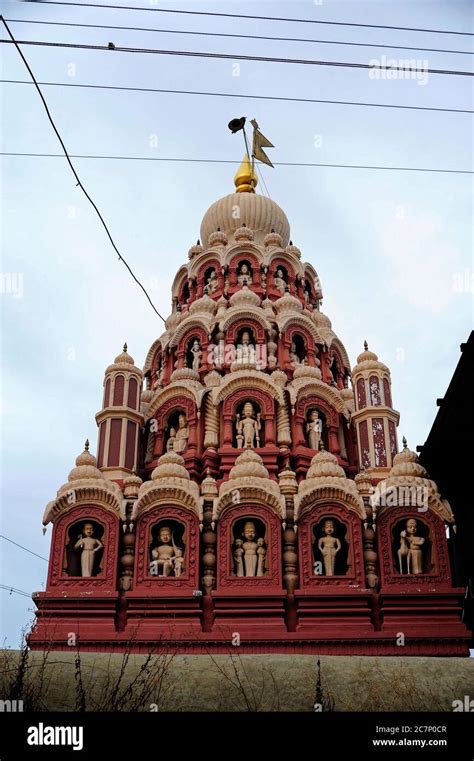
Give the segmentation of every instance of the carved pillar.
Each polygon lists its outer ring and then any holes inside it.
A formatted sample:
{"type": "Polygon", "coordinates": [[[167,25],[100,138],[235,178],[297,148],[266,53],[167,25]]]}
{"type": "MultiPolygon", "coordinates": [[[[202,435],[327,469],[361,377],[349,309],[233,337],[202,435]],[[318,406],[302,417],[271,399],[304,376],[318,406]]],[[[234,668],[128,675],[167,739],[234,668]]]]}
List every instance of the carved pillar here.
{"type": "Polygon", "coordinates": [[[232,446],[233,435],[232,426],[232,419],[230,415],[226,415],[224,418],[224,437],[223,446],[232,446]]]}
{"type": "Polygon", "coordinates": [[[129,525],[125,524],[124,525],[125,532],[122,537],[122,551],[120,559],[120,570],[119,589],[123,591],[129,591],[132,587],[133,572],[135,557],[135,546],[136,538],[135,533],[131,530],[129,525]]]}
{"type": "Polygon", "coordinates": [[[211,392],[209,392],[206,397],[205,404],[205,427],[204,448],[217,448],[219,443],[219,425],[217,408],[214,405],[211,392]]]}
{"type": "Polygon", "coordinates": [[[340,450],[338,434],[338,426],[329,426],[329,451],[333,454],[338,455],[340,454],[340,450]]]}
{"type": "Polygon", "coordinates": [[[378,556],[375,550],[375,533],[372,522],[371,508],[367,507],[367,512],[370,512],[370,516],[364,525],[365,526],[363,534],[364,550],[364,558],[367,586],[371,589],[375,590],[378,588],[377,563],[378,556]]]}
{"type": "Polygon", "coordinates": [[[285,618],[288,631],[296,631],[297,623],[297,611],[295,595],[295,590],[298,585],[298,559],[296,533],[294,521],[294,497],[298,488],[295,474],[288,465],[279,475],[279,485],[281,493],[285,496],[286,512],[286,519],[283,525],[283,577],[284,585],[287,591],[287,597],[285,605],[285,618]]]}
{"type": "Polygon", "coordinates": [[[283,405],[278,404],[277,409],[277,442],[279,446],[291,446],[291,438],[290,423],[286,399],[285,400],[283,405]]]}

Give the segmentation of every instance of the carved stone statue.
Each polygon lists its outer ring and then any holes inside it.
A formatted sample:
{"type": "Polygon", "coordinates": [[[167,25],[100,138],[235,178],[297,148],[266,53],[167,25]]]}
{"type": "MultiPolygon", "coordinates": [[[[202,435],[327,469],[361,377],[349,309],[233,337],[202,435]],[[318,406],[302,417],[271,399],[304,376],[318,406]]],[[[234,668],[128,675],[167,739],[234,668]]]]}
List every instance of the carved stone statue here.
{"type": "Polygon", "coordinates": [[[265,573],[265,564],[266,552],[265,543],[262,537],[257,540],[257,554],[258,558],[257,563],[257,576],[263,576],[265,573]]]}
{"type": "Polygon", "coordinates": [[[319,416],[318,410],[314,409],[310,411],[309,420],[306,425],[306,432],[308,444],[310,448],[319,451],[321,438],[322,422],[319,416]]]}
{"type": "Polygon", "coordinates": [[[240,285],[252,285],[252,278],[249,266],[245,262],[240,265],[237,280],[240,285]]]}
{"type": "Polygon", "coordinates": [[[241,416],[237,415],[236,424],[237,444],[238,448],[254,448],[260,446],[261,417],[260,413],[255,414],[254,408],[252,402],[246,402],[243,408],[241,416]]]}
{"type": "Polygon", "coordinates": [[[186,449],[189,436],[189,429],[186,415],[180,412],[178,420],[178,427],[177,431],[174,427],[170,427],[170,435],[167,444],[167,451],[173,451],[179,453],[183,452],[186,449]]]}
{"type": "Polygon", "coordinates": [[[327,519],[324,523],[323,528],[325,536],[320,538],[318,542],[318,547],[323,557],[325,575],[330,576],[334,575],[335,561],[337,552],[339,552],[341,548],[341,543],[339,539],[334,536],[335,530],[334,521],[327,519]]]}
{"type": "Polygon", "coordinates": [[[92,523],[85,523],[83,527],[83,533],[78,535],[78,540],[74,546],[75,550],[81,549],[81,577],[91,577],[93,569],[95,551],[96,552],[104,546],[100,540],[93,537],[94,528],[92,523]]]}
{"type": "Polygon", "coordinates": [[[398,554],[400,573],[403,574],[403,559],[406,559],[407,574],[419,574],[423,572],[423,550],[422,548],[425,543],[425,538],[417,535],[418,524],[416,519],[411,518],[406,521],[406,528],[400,532],[400,547],[397,554],[398,554]]]}
{"type": "Polygon", "coordinates": [[[280,268],[279,267],[276,271],[274,278],[274,283],[275,287],[283,293],[285,292],[285,289],[287,284],[284,278],[284,274],[282,269],[280,268]]]}
{"type": "Polygon", "coordinates": [[[201,365],[202,354],[203,354],[201,345],[199,340],[195,339],[191,348],[191,352],[193,356],[192,363],[192,369],[198,372],[201,365]]]}
{"type": "Polygon", "coordinates": [[[237,345],[235,357],[237,362],[255,362],[256,358],[256,354],[255,347],[251,342],[251,337],[249,331],[243,331],[240,341],[240,344],[237,345]]]}
{"type": "Polygon", "coordinates": [[[173,537],[173,532],[169,526],[162,526],[159,532],[159,544],[151,551],[152,559],[149,565],[149,570],[151,575],[168,577],[173,571],[175,576],[182,575],[184,563],[183,550],[175,545],[173,537]]]}
{"type": "Polygon", "coordinates": [[[289,355],[291,361],[293,365],[300,364],[301,364],[301,361],[297,353],[296,343],[293,340],[291,343],[289,355]]]}
{"type": "Polygon", "coordinates": [[[235,564],[235,572],[236,576],[242,577],[245,575],[244,572],[243,558],[244,552],[242,539],[237,539],[235,542],[234,558],[235,564]]]}
{"type": "Polygon", "coordinates": [[[164,367],[163,359],[160,360],[159,368],[156,379],[153,385],[153,390],[163,385],[164,367]]]}
{"type": "Polygon", "coordinates": [[[235,561],[235,575],[248,577],[263,576],[265,573],[265,561],[266,553],[265,542],[263,538],[256,539],[256,527],[254,521],[248,521],[244,524],[242,535],[243,539],[237,539],[235,543],[234,557],[235,561]]]}
{"type": "Polygon", "coordinates": [[[219,285],[217,274],[215,269],[212,269],[206,283],[208,289],[208,293],[211,294],[215,292],[218,289],[219,285]]]}

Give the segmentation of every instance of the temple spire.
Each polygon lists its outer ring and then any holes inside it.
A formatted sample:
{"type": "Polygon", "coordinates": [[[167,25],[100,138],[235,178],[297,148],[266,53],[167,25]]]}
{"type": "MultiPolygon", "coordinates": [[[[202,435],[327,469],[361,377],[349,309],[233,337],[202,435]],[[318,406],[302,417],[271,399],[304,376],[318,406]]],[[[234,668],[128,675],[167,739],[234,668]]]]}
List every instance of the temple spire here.
{"type": "Polygon", "coordinates": [[[247,192],[254,193],[258,180],[256,173],[254,171],[247,152],[246,152],[242,161],[234,177],[234,183],[236,188],[236,192],[247,192]]]}

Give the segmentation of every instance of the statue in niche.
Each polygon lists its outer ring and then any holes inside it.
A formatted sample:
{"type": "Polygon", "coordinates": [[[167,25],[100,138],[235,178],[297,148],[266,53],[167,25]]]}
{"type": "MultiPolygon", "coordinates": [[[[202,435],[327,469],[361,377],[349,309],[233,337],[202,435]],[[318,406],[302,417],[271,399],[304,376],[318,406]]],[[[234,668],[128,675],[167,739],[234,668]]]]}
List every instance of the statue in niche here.
{"type": "Polygon", "coordinates": [[[238,448],[251,448],[260,447],[261,414],[259,412],[255,415],[254,405],[250,402],[246,402],[243,408],[241,415],[237,414],[236,421],[236,435],[238,448]]]}
{"type": "Polygon", "coordinates": [[[243,558],[244,552],[242,539],[237,539],[235,542],[234,558],[235,564],[235,572],[236,576],[241,577],[245,576],[244,571],[243,558]]]}
{"type": "Polygon", "coordinates": [[[267,283],[267,279],[266,268],[264,268],[261,273],[261,285],[263,290],[266,290],[267,283]]]}
{"type": "Polygon", "coordinates": [[[285,293],[285,289],[287,284],[285,280],[284,271],[279,267],[276,271],[274,278],[274,285],[277,289],[283,293],[285,293]]]}
{"type": "Polygon", "coordinates": [[[293,340],[291,343],[289,355],[291,363],[294,365],[299,364],[301,364],[301,360],[297,353],[297,349],[296,344],[293,340]]]}
{"type": "Polygon", "coordinates": [[[257,554],[258,558],[257,563],[257,576],[263,576],[265,573],[265,564],[266,552],[265,543],[263,538],[257,538],[257,554]]]}
{"type": "Polygon", "coordinates": [[[414,575],[423,573],[423,550],[422,548],[425,543],[425,538],[417,535],[418,523],[416,519],[411,518],[406,521],[406,528],[400,532],[400,547],[397,554],[398,554],[400,573],[403,574],[403,558],[406,562],[407,574],[412,574],[414,575]]]}
{"type": "Polygon", "coordinates": [[[158,363],[158,368],[155,381],[154,382],[151,390],[155,390],[163,385],[164,368],[164,364],[162,356],[158,363]]]}
{"type": "Polygon", "coordinates": [[[335,535],[335,526],[333,521],[329,519],[324,520],[323,529],[325,536],[320,538],[318,542],[318,547],[323,557],[325,576],[333,576],[334,572],[336,555],[341,549],[341,542],[335,535]]]}
{"type": "Polygon", "coordinates": [[[172,529],[168,526],[162,526],[159,531],[159,542],[158,546],[153,548],[151,552],[152,559],[149,564],[149,571],[151,575],[167,577],[172,573],[177,577],[181,575],[183,571],[184,561],[184,555],[183,550],[175,545],[172,529]]]}
{"type": "Polygon", "coordinates": [[[252,277],[250,269],[247,263],[244,262],[240,265],[237,280],[240,285],[252,285],[252,277]]]}
{"type": "Polygon", "coordinates": [[[190,351],[192,355],[192,369],[195,371],[199,371],[201,364],[202,354],[203,354],[201,345],[198,339],[195,339],[191,348],[190,351]]]}
{"type": "Polygon", "coordinates": [[[306,425],[306,431],[308,446],[312,449],[319,451],[320,447],[322,428],[322,422],[317,409],[312,409],[309,414],[309,419],[306,425]]]}
{"type": "Polygon", "coordinates": [[[212,269],[207,280],[206,284],[209,294],[214,293],[218,289],[219,285],[217,274],[215,269],[212,269]]]}
{"type": "Polygon", "coordinates": [[[83,533],[78,535],[78,540],[74,546],[75,551],[81,549],[81,577],[91,577],[93,569],[95,553],[104,547],[101,541],[93,536],[94,528],[92,523],[85,523],[83,527],[83,533]]]}
{"type": "Polygon", "coordinates": [[[242,539],[236,539],[235,544],[234,556],[235,566],[235,574],[239,576],[252,577],[265,575],[265,560],[267,552],[264,539],[262,538],[257,538],[257,531],[254,521],[246,521],[243,528],[242,535],[242,539]]]}
{"type": "Polygon", "coordinates": [[[169,438],[167,444],[167,451],[173,451],[179,453],[184,452],[187,446],[189,435],[189,429],[186,414],[180,412],[178,419],[178,427],[177,431],[174,427],[170,427],[169,438]]]}
{"type": "Polygon", "coordinates": [[[240,341],[237,345],[235,357],[237,362],[256,362],[256,353],[254,344],[251,341],[251,336],[249,331],[243,331],[240,341]]]}

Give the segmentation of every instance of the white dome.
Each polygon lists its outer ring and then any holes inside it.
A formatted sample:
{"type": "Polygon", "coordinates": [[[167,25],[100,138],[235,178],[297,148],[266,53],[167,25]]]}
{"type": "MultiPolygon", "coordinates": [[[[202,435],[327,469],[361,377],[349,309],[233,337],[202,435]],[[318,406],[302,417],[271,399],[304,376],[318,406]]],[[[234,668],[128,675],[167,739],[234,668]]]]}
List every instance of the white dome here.
{"type": "Polygon", "coordinates": [[[273,231],[282,237],[283,248],[289,244],[290,228],[288,220],[284,212],[275,202],[264,196],[256,193],[241,192],[231,194],[220,199],[211,205],[205,214],[202,221],[200,235],[204,245],[207,245],[208,237],[219,228],[229,237],[229,242],[234,243],[234,232],[244,225],[254,232],[255,242],[261,244],[267,234],[273,231]]]}

